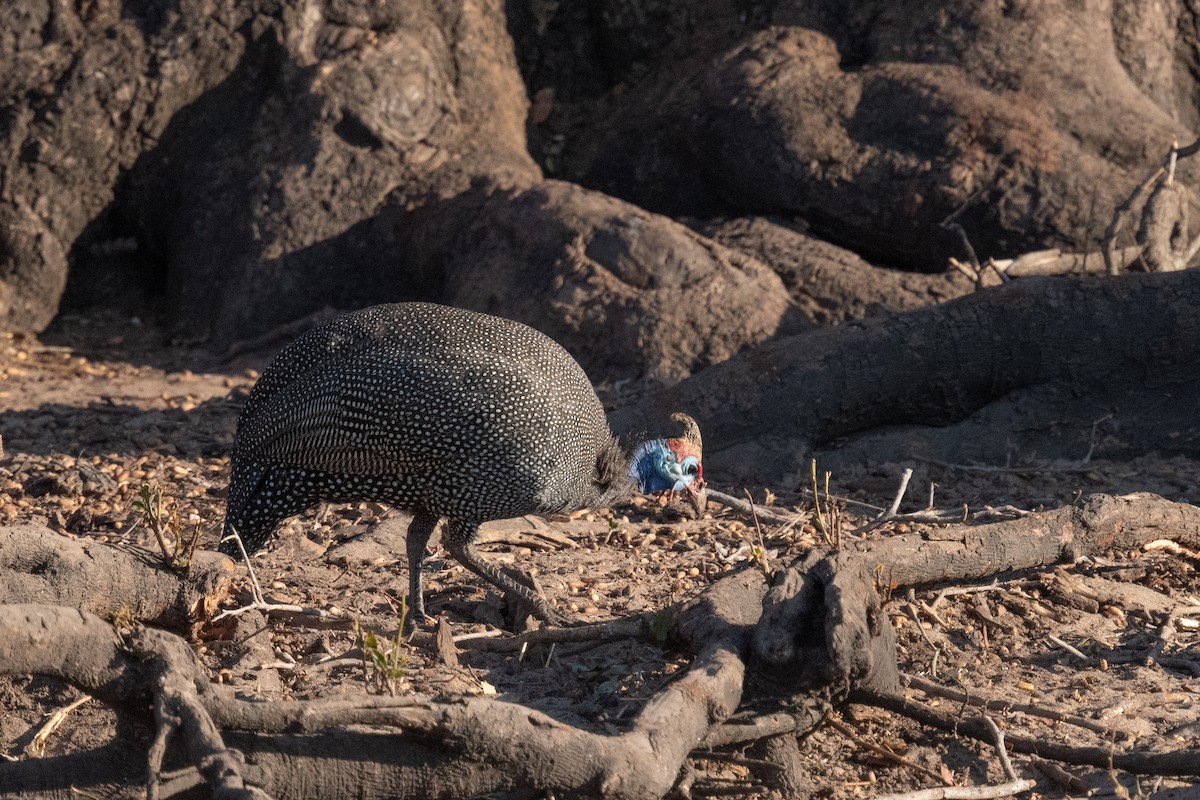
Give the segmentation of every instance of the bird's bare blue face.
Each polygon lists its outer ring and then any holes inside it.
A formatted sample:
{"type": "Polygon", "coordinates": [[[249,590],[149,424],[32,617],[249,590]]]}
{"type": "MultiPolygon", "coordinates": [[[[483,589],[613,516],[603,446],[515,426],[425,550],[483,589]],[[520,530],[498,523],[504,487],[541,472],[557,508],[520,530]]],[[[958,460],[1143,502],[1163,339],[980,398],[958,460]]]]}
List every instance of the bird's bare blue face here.
{"type": "Polygon", "coordinates": [[[630,472],[632,478],[637,481],[640,491],[647,494],[664,491],[683,492],[692,484],[698,481],[702,483],[702,466],[698,457],[675,444],[681,441],[660,439],[646,442],[639,446],[633,455],[630,472]]]}

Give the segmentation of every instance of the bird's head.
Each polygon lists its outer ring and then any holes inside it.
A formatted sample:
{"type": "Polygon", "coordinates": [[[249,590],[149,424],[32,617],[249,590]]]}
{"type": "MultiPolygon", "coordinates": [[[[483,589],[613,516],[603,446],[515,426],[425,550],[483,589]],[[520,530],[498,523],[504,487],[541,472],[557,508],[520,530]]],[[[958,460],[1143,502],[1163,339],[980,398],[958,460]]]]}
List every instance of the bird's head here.
{"type": "Polygon", "coordinates": [[[703,478],[702,457],[702,441],[698,425],[690,416],[682,413],[672,414],[672,420],[683,425],[683,432],[678,438],[656,439],[647,441],[638,446],[632,455],[629,473],[632,480],[636,482],[640,491],[645,494],[661,492],[682,493],[699,516],[703,513],[707,500],[706,483],[703,478]]]}

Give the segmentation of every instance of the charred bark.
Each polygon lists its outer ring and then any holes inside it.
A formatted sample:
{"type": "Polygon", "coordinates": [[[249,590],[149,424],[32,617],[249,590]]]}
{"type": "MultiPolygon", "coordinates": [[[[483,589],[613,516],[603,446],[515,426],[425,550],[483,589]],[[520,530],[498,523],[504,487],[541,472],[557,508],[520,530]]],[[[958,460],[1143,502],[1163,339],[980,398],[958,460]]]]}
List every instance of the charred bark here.
{"type": "Polygon", "coordinates": [[[1132,436],[1121,456],[1160,448],[1175,452],[1200,452],[1200,429],[1179,412],[1200,393],[1193,366],[1200,360],[1200,271],[1097,278],[1028,278],[929,308],[803,333],[746,352],[667,389],[631,401],[610,418],[618,430],[651,430],[674,410],[686,408],[706,432],[706,469],[734,484],[739,480],[789,486],[806,476],[813,451],[835,451],[843,438],[857,439],[904,425],[915,434],[894,458],[932,457],[964,464],[978,459],[980,453],[1004,452],[1007,432],[983,423],[941,436],[938,428],[963,423],[993,403],[1021,404],[1025,428],[1075,419],[1081,431],[1076,456],[1085,454],[1092,417],[1077,418],[1102,408],[1132,436]]]}
{"type": "MultiPolygon", "coordinates": [[[[305,702],[250,702],[236,698],[230,688],[211,683],[189,646],[171,634],[147,628],[122,636],[101,619],[79,610],[34,605],[0,605],[0,672],[54,674],[130,715],[152,716],[159,733],[149,748],[151,783],[166,796],[206,783],[217,797],[338,797],[350,782],[366,797],[445,797],[507,791],[621,798],[659,798],[672,789],[692,749],[805,732],[820,718],[795,709],[842,702],[848,695],[920,717],[897,698],[893,629],[880,610],[881,597],[906,585],[984,577],[995,572],[1033,568],[1064,559],[1140,546],[1163,537],[1195,548],[1200,542],[1200,509],[1149,495],[1090,498],[1081,505],[984,526],[949,526],[929,535],[911,534],[811,553],[777,577],[769,593],[764,574],[750,569],[719,580],[697,598],[663,612],[672,636],[696,654],[689,671],[650,700],[626,731],[604,735],[557,721],[533,709],[477,696],[457,699],[348,697],[305,702]],[[745,694],[759,710],[772,704],[783,709],[740,725],[726,724],[745,694]],[[197,769],[168,773],[160,768],[172,738],[184,745],[177,756],[197,769]]],[[[89,753],[33,764],[0,763],[0,782],[23,797],[58,797],[70,791],[56,775],[71,769],[74,787],[129,785],[130,773],[115,763],[106,772],[89,753]]],[[[1134,757],[1118,750],[1112,758],[1129,769],[1176,774],[1200,774],[1200,764],[1185,752],[1155,751],[1134,757]]],[[[1094,764],[1096,749],[1058,748],[1054,757],[1094,764]]],[[[778,779],[797,787],[802,778],[793,771],[778,779]]]]}

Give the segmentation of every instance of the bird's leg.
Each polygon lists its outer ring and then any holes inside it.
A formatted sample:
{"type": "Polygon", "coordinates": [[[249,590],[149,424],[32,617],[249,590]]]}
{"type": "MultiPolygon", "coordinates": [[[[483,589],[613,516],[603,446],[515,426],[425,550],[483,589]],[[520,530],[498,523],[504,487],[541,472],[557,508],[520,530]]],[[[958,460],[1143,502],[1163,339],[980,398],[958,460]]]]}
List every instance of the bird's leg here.
{"type": "Polygon", "coordinates": [[[437,524],[439,517],[425,512],[417,512],[409,526],[406,536],[406,545],[409,568],[409,582],[408,615],[404,625],[405,632],[411,632],[418,622],[423,624],[426,620],[423,595],[422,567],[427,544],[437,524]]]}
{"type": "Polygon", "coordinates": [[[531,589],[519,583],[486,561],[475,547],[474,540],[478,531],[478,524],[459,520],[450,520],[446,531],[445,542],[451,554],[461,563],[473,572],[482,577],[511,596],[519,597],[530,605],[537,617],[552,625],[562,626],[571,622],[567,616],[552,608],[531,589]]]}

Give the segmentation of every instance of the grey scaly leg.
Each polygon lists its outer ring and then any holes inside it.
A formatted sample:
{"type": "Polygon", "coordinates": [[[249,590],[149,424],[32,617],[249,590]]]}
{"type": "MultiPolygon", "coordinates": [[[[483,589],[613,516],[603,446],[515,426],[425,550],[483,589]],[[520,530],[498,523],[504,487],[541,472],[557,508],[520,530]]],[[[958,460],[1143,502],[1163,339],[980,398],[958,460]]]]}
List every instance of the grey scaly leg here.
{"type": "Polygon", "coordinates": [[[405,630],[410,632],[418,622],[423,624],[426,620],[423,595],[422,567],[427,544],[437,524],[439,516],[423,512],[417,512],[409,526],[406,537],[406,545],[409,568],[408,618],[405,623],[405,630]]]}
{"type": "Polygon", "coordinates": [[[521,598],[530,604],[536,616],[552,625],[567,625],[570,619],[565,615],[552,608],[529,588],[519,583],[482,558],[474,544],[478,529],[478,523],[451,519],[445,537],[446,546],[456,559],[470,570],[502,590],[507,594],[521,598]]]}

